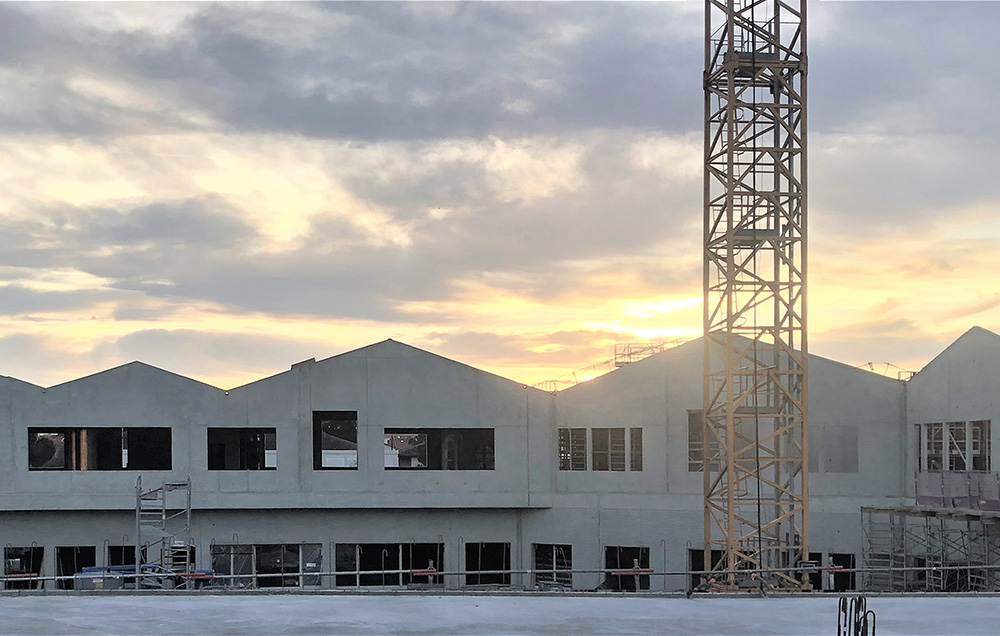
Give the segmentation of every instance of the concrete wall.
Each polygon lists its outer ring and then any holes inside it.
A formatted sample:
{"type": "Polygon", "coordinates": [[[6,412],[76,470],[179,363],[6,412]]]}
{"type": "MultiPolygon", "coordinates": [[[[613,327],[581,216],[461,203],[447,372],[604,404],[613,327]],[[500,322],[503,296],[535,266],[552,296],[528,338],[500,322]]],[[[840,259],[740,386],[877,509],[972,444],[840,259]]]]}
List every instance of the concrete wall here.
{"type": "MultiPolygon", "coordinates": [[[[688,470],[688,411],[702,406],[701,341],[690,342],[553,396],[391,340],[328,359],[298,363],[287,371],[226,392],[137,362],[48,389],[0,377],[0,544],[45,546],[50,552],[56,545],[103,545],[134,533],[134,471],[29,472],[27,465],[27,428],[50,426],[172,426],[173,470],[168,473],[142,472],[144,483],[191,475],[194,484],[195,532],[202,568],[214,543],[295,543],[322,543],[328,565],[332,542],[445,542],[447,569],[461,569],[461,546],[470,541],[510,541],[514,549],[513,568],[531,566],[531,543],[572,543],[575,568],[602,568],[605,546],[648,546],[653,569],[686,570],[688,549],[702,545],[702,477],[688,470]],[[395,471],[383,469],[383,430],[388,427],[494,428],[495,471],[395,471]],[[558,471],[558,428],[643,428],[642,471],[558,471]],[[207,427],[275,427],[277,434],[277,471],[207,471],[207,427]],[[359,455],[357,471],[325,471],[312,468],[312,411],[357,410],[359,455]]],[[[814,356],[810,357],[811,493],[811,548],[813,552],[861,554],[860,506],[904,503],[912,480],[910,422],[957,417],[994,418],[1000,350],[980,353],[1000,341],[996,334],[971,332],[970,342],[959,342],[907,384],[814,356]]],[[[573,584],[584,589],[598,586],[600,574],[579,574],[573,584]]],[[[683,587],[679,579],[653,579],[653,589],[683,587]]]]}
{"type": "MultiPolygon", "coordinates": [[[[702,409],[702,341],[693,341],[556,394],[556,427],[644,426],[645,444],[644,472],[557,471],[555,501],[557,508],[616,509],[620,528],[642,523],[634,511],[664,510],[659,526],[649,529],[649,535],[674,545],[703,546],[702,511],[703,485],[701,473],[688,471],[688,411],[702,409]]],[[[811,552],[852,554],[860,561],[862,546],[860,506],[900,504],[905,496],[905,383],[810,355],[810,435],[816,470],[810,472],[811,552]],[[824,446],[824,438],[841,442],[824,446]],[[853,454],[854,462],[843,456],[853,454]]],[[[682,569],[687,567],[685,551],[676,547],[668,551],[668,567],[682,569]]]]}
{"type": "MultiPolygon", "coordinates": [[[[907,382],[907,399],[906,406],[908,426],[905,431],[907,442],[908,495],[915,496],[913,476],[918,472],[918,438],[916,425],[930,423],[963,422],[983,420],[991,420],[992,471],[997,472],[997,450],[1000,443],[1000,335],[975,326],[963,335],[907,382]]],[[[952,489],[955,495],[967,494],[969,487],[966,480],[960,480],[959,489],[952,489]]]]}
{"type": "Polygon", "coordinates": [[[2,447],[11,460],[0,465],[0,509],[108,509],[132,507],[136,471],[29,471],[27,447],[29,427],[171,426],[173,471],[143,473],[146,484],[190,475],[196,485],[194,506],[202,508],[326,508],[529,507],[534,489],[544,496],[550,491],[552,460],[540,444],[552,428],[551,395],[396,342],[388,341],[323,361],[298,364],[290,371],[226,392],[137,362],[45,390],[6,378],[4,389],[6,416],[0,416],[0,434],[13,440],[2,447]],[[389,427],[494,428],[495,471],[388,471],[383,468],[383,429],[389,427]],[[207,431],[209,427],[274,427],[277,434],[277,471],[208,471],[207,466],[207,431]],[[316,471],[312,466],[313,410],[357,410],[359,453],[357,470],[316,471]]]}

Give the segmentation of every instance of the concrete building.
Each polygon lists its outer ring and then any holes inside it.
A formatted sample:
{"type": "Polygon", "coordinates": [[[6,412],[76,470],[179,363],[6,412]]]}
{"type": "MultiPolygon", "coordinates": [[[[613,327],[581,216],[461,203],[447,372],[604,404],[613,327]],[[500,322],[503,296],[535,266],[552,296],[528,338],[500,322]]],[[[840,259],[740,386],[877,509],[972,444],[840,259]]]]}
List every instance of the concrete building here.
{"type": "MultiPolygon", "coordinates": [[[[195,565],[223,575],[249,575],[239,582],[261,586],[345,587],[375,585],[512,586],[673,590],[686,587],[684,576],[623,576],[604,572],[642,567],[661,572],[700,567],[702,539],[701,340],[683,344],[558,393],[544,392],[395,341],[389,340],[320,361],[308,360],[274,376],[226,391],[137,362],[48,388],[0,376],[0,544],[5,546],[5,574],[71,575],[86,566],[135,563],[136,477],[146,485],[191,481],[190,555],[195,565]],[[372,570],[399,570],[391,574],[362,574],[372,570]],[[492,572],[533,569],[531,574],[492,572]],[[438,576],[431,569],[462,574],[438,576]]],[[[993,420],[1000,417],[1000,336],[974,327],[909,381],[892,379],[811,355],[810,426],[811,549],[817,560],[848,566],[858,563],[864,550],[860,508],[913,505],[922,474],[992,470],[993,420]],[[952,448],[931,441],[943,422],[968,422],[960,450],[953,425],[952,448]]],[[[848,574],[816,582],[821,588],[852,588],[857,582],[848,574]]],[[[71,587],[72,581],[48,582],[46,587],[71,587]]],[[[6,587],[33,585],[8,579],[6,587]]]]}

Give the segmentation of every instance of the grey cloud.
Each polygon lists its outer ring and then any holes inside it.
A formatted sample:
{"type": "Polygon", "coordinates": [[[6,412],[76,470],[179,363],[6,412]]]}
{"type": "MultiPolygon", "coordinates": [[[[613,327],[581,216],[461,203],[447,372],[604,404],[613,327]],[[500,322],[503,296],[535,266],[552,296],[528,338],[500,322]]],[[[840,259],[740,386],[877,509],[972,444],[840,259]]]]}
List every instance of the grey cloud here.
{"type": "MultiPolygon", "coordinates": [[[[681,75],[698,78],[697,54],[675,57],[676,43],[658,33],[636,30],[634,25],[682,19],[657,5],[580,4],[572,7],[478,3],[457,7],[451,16],[402,4],[335,4],[323,7],[332,17],[314,40],[279,45],[250,34],[241,26],[253,10],[243,5],[208,5],[174,34],[156,37],[143,33],[102,33],[92,30],[53,34],[34,22],[38,40],[60,42],[54,51],[34,48],[26,58],[39,69],[56,61],[60,72],[85,69],[113,74],[146,90],[208,112],[228,125],[245,129],[296,132],[313,136],[361,139],[421,139],[520,134],[596,127],[663,128],[664,114],[672,111],[678,67],[690,65],[681,75]],[[577,29],[583,32],[580,42],[559,42],[552,34],[577,29]],[[513,99],[534,105],[524,113],[504,106],[513,99]]],[[[57,74],[55,85],[36,88],[37,124],[58,130],[101,133],[124,113],[112,113],[66,91],[57,74]]],[[[148,126],[186,126],[164,111],[157,121],[144,114],[137,120],[148,126]]],[[[291,14],[298,6],[286,5],[291,14]]]]}
{"type": "MultiPolygon", "coordinates": [[[[565,265],[563,261],[609,258],[621,253],[635,253],[672,235],[679,251],[698,252],[693,241],[701,214],[694,196],[680,183],[651,172],[635,171],[630,162],[628,140],[600,140],[582,161],[583,185],[576,191],[527,203],[498,201],[480,164],[458,163],[400,185],[395,207],[377,201],[399,221],[412,224],[413,245],[369,245],[368,233],[343,216],[317,215],[301,245],[275,253],[255,250],[259,237],[238,211],[210,196],[143,206],[135,209],[58,209],[41,211],[34,219],[1,221],[0,246],[7,247],[0,264],[71,267],[112,280],[112,287],[173,299],[209,300],[231,308],[285,315],[325,315],[389,320],[402,318],[398,306],[405,301],[449,299],[454,281],[490,277],[493,284],[542,299],[571,292],[589,272],[565,265]],[[423,210],[440,201],[443,188],[449,205],[460,213],[440,219],[422,218],[423,210]],[[447,184],[460,180],[469,191],[449,192],[447,184]]],[[[655,267],[646,271],[655,287],[668,290],[685,282],[655,267]]],[[[361,193],[378,193],[379,179],[358,180],[351,187],[361,193]]],[[[620,271],[623,266],[612,264],[606,271],[620,271]]],[[[418,148],[408,160],[419,161],[418,148]]]]}
{"type": "Polygon", "coordinates": [[[829,19],[835,26],[822,37],[810,40],[810,76],[811,124],[814,130],[831,131],[854,130],[874,123],[891,133],[906,134],[947,131],[962,134],[982,134],[984,125],[993,136],[999,131],[995,123],[984,116],[983,90],[995,96],[1000,87],[983,79],[994,75],[994,62],[980,51],[981,42],[991,40],[1000,12],[996,3],[882,3],[820,3],[810,17],[813,24],[829,19]]]}
{"type": "MultiPolygon", "coordinates": [[[[134,114],[132,121],[110,106],[94,103],[66,88],[64,78],[72,70],[99,70],[156,96],[213,114],[227,131],[280,132],[365,141],[408,140],[413,162],[420,162],[425,140],[536,134],[592,145],[582,164],[585,188],[528,204],[496,200],[480,164],[460,163],[384,185],[376,175],[354,177],[346,184],[362,198],[385,207],[394,219],[413,224],[414,245],[368,247],[359,228],[337,217],[316,218],[304,245],[276,255],[255,253],[255,232],[238,214],[207,198],[132,210],[41,211],[37,220],[0,222],[0,265],[75,267],[113,280],[116,287],[171,298],[208,299],[244,310],[395,319],[400,301],[448,298],[454,279],[483,279],[500,272],[518,292],[548,298],[570,291],[581,279],[563,261],[630,256],[661,242],[698,260],[701,186],[636,172],[613,135],[626,131],[697,131],[701,118],[701,28],[698,13],[674,11],[670,3],[538,3],[443,5],[324,3],[315,6],[331,15],[309,39],[285,43],[269,42],[246,29],[247,5],[209,3],[175,33],[159,36],[79,30],[56,33],[9,5],[0,5],[1,14],[33,37],[11,38],[0,51],[0,64],[48,77],[26,98],[38,107],[32,123],[2,112],[13,128],[110,134],[122,118],[126,129],[187,126],[164,115],[134,114]],[[454,218],[421,219],[422,209],[443,206],[461,210],[454,218]],[[503,108],[508,100],[522,100],[534,109],[523,112],[503,108]],[[559,41],[552,33],[577,29],[578,36],[559,41]],[[686,36],[666,37],[660,28],[672,25],[686,36]]],[[[974,138],[969,123],[989,119],[979,105],[994,102],[995,83],[978,82],[983,100],[962,106],[942,102],[948,87],[991,75],[990,57],[970,55],[966,40],[984,39],[999,15],[991,3],[886,6],[882,3],[821,3],[811,19],[835,18],[830,35],[812,42],[811,125],[814,133],[812,201],[838,219],[837,232],[932,218],[937,206],[979,200],[997,192],[988,172],[995,130],[987,120],[974,138]],[[908,131],[880,110],[886,102],[906,108],[917,128],[947,134],[928,150],[952,148],[960,159],[949,166],[876,148],[869,156],[823,154],[832,133],[863,131],[880,124],[894,140],[908,131]],[[891,22],[905,16],[913,37],[891,22]]],[[[643,279],[674,290],[698,279],[697,268],[674,272],[642,264],[643,279]]]]}
{"type": "Polygon", "coordinates": [[[43,336],[26,334],[13,334],[0,337],[0,360],[16,362],[16,367],[30,370],[30,375],[21,375],[8,366],[0,374],[10,374],[19,379],[42,386],[50,386],[76,378],[95,369],[113,365],[115,362],[96,355],[92,352],[82,353],[72,352],[43,336]]]}
{"type": "Polygon", "coordinates": [[[994,308],[1000,306],[1000,293],[996,293],[988,299],[982,299],[956,308],[944,316],[945,319],[963,318],[969,316],[975,315],[994,308]]]}
{"type": "Polygon", "coordinates": [[[6,217],[0,219],[0,246],[4,248],[0,260],[0,264],[14,266],[39,265],[39,256],[49,267],[65,264],[78,264],[88,258],[88,254],[105,251],[109,248],[130,248],[136,254],[152,243],[180,252],[196,250],[210,246],[236,248],[249,244],[256,238],[256,230],[225,204],[211,196],[183,200],[163,202],[132,208],[85,208],[63,207],[38,208],[32,218],[6,217]]]}
{"type": "Polygon", "coordinates": [[[591,360],[610,359],[613,354],[613,347],[593,344],[602,340],[620,341],[622,335],[600,330],[580,330],[514,335],[507,335],[488,332],[462,331],[451,333],[430,333],[421,340],[431,349],[444,355],[462,360],[488,360],[493,363],[503,363],[561,365],[578,365],[580,360],[591,360]],[[538,352],[529,349],[546,345],[563,345],[562,347],[538,352]]]}
{"type": "Polygon", "coordinates": [[[106,290],[41,291],[14,284],[0,285],[0,315],[16,316],[41,312],[73,310],[85,310],[96,301],[114,299],[115,294],[106,290]]]}
{"type": "Polygon", "coordinates": [[[433,343],[432,348],[443,355],[460,359],[467,359],[471,356],[500,360],[519,358],[524,356],[524,338],[485,332],[460,332],[451,334],[439,333],[428,334],[423,340],[433,343]]]}
{"type": "MultiPolygon", "coordinates": [[[[875,370],[882,371],[884,363],[899,364],[909,360],[921,359],[928,360],[935,356],[961,333],[939,335],[928,333],[912,320],[898,319],[896,320],[861,322],[843,326],[810,336],[810,352],[836,360],[859,365],[871,362],[875,364],[875,370]]],[[[919,369],[908,369],[915,372],[919,369]]]]}
{"type": "Polygon", "coordinates": [[[154,329],[134,332],[109,343],[98,346],[93,355],[123,361],[137,360],[178,373],[191,376],[196,373],[209,373],[236,368],[260,371],[262,376],[287,370],[292,362],[311,357],[320,357],[343,350],[342,346],[325,342],[296,340],[271,335],[223,334],[183,330],[169,330],[154,329]]]}
{"type": "MultiPolygon", "coordinates": [[[[285,6],[285,13],[270,16],[276,30],[293,28],[295,18],[317,21],[320,27],[287,43],[266,40],[244,28],[256,7],[238,4],[209,4],[172,34],[100,32],[93,28],[62,31],[46,28],[44,11],[31,16],[4,4],[1,24],[8,25],[0,62],[52,78],[21,100],[38,104],[37,129],[108,132],[118,119],[128,126],[187,126],[170,118],[170,111],[130,118],[65,91],[58,74],[80,69],[112,73],[143,89],[207,111],[231,127],[267,131],[291,131],[314,136],[358,139],[427,139],[562,132],[599,128],[687,131],[700,129],[702,44],[700,14],[665,3],[475,3],[429,8],[408,3],[335,3],[285,6]],[[534,109],[521,113],[503,108],[509,100],[522,100],[534,109]],[[325,21],[304,15],[319,8],[330,16],[325,21]],[[577,30],[575,38],[558,34],[577,30]]],[[[992,74],[990,57],[977,54],[974,42],[988,40],[1000,11],[993,3],[829,3],[817,6],[811,18],[824,36],[812,38],[812,125],[815,132],[854,130],[874,123],[898,132],[949,130],[963,136],[980,134],[985,126],[996,134],[995,124],[978,122],[981,104],[995,102],[997,86],[981,79],[992,74]]]]}

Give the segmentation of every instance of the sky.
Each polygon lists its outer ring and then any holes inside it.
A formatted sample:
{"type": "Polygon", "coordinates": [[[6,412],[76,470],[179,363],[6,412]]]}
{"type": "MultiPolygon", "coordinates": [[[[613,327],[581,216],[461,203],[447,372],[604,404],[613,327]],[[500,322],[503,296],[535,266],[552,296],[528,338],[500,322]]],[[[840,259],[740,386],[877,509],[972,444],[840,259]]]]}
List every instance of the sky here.
{"type": "MultiPolygon", "coordinates": [[[[609,359],[616,343],[672,343],[701,335],[703,2],[687,1],[628,2],[0,3],[0,363],[0,373],[47,387],[137,359],[226,389],[281,371],[298,360],[331,356],[390,337],[530,385],[609,359]]],[[[1000,2],[848,2],[813,0],[809,18],[810,348],[813,353],[895,375],[897,368],[917,370],[973,324],[1000,332],[1000,181],[996,178],[1000,73],[990,48],[1000,24],[1000,2]]]]}

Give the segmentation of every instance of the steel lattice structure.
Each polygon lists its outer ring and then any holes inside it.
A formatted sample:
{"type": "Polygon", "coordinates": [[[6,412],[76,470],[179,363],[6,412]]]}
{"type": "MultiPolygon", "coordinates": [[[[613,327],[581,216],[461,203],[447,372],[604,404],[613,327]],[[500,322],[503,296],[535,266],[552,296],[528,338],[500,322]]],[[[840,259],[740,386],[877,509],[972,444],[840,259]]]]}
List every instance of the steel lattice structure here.
{"type": "MultiPolygon", "coordinates": [[[[704,234],[704,492],[705,560],[714,570],[771,569],[788,568],[808,559],[808,460],[806,286],[806,0],[706,0],[704,234]],[[712,549],[723,551],[723,558],[712,560],[712,549]]],[[[775,574],[771,581],[784,588],[802,585],[793,574],[775,574]]],[[[737,577],[731,573],[723,579],[733,586],[737,577]]]]}

